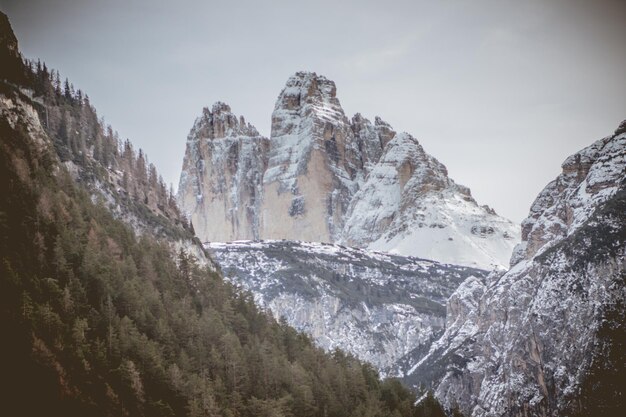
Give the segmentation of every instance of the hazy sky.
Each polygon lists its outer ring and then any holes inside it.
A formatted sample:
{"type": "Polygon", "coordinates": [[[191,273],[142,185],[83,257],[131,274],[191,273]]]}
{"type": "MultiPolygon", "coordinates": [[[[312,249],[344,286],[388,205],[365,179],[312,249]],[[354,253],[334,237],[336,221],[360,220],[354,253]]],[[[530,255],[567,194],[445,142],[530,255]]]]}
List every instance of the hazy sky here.
{"type": "Polygon", "coordinates": [[[445,164],[454,180],[470,187],[477,201],[518,222],[524,218],[537,193],[560,172],[560,163],[570,154],[612,132],[626,115],[626,1],[548,1],[291,1],[19,0],[0,0],[0,7],[9,17],[25,56],[44,60],[88,94],[99,113],[122,135],[146,151],[168,183],[177,185],[188,131],[202,108],[220,99],[230,104],[234,112],[243,115],[267,136],[275,100],[288,77],[300,69],[314,71],[336,81],[339,98],[349,118],[357,111],[372,119],[377,114],[399,131],[406,131],[418,138],[426,150],[445,164]]]}

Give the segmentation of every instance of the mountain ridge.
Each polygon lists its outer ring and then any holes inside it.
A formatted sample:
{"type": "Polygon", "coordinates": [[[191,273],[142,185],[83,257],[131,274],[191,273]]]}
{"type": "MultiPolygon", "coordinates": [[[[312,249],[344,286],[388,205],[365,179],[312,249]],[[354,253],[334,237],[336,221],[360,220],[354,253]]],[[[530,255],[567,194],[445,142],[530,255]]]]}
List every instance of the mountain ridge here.
{"type": "MultiPolygon", "coordinates": [[[[475,202],[469,189],[451,180],[444,165],[425,152],[419,142],[409,134],[395,132],[391,126],[378,117],[372,122],[358,113],[349,120],[341,107],[334,82],[313,72],[299,72],[288,79],[275,104],[270,139],[260,135],[250,140],[264,144],[254,156],[241,156],[248,169],[262,175],[262,186],[256,176],[253,183],[255,206],[229,233],[213,232],[210,227],[200,227],[198,233],[203,241],[230,241],[244,239],[282,239],[339,243],[483,268],[506,267],[519,232],[513,223],[500,217],[492,210],[475,202]],[[430,241],[435,250],[426,249],[430,241]]],[[[236,169],[222,177],[209,176],[208,172],[223,171],[229,157],[215,150],[195,151],[192,144],[216,140],[191,129],[178,190],[178,201],[191,218],[194,226],[223,218],[232,221],[232,215],[211,208],[218,205],[234,212],[250,206],[245,195],[240,203],[229,196],[239,194],[239,187],[232,186],[216,191],[215,187],[200,187],[204,180],[229,184],[229,175],[239,175],[236,169]],[[192,201],[204,197],[210,199],[213,205],[204,207],[192,201]],[[204,172],[193,166],[208,166],[204,172]]]]}

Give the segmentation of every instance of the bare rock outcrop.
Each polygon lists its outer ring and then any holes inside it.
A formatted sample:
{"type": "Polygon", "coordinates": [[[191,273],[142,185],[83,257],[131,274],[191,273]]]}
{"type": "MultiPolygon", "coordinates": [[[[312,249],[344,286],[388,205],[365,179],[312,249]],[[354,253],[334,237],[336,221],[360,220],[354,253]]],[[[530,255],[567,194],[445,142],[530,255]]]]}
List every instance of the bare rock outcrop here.
{"type": "Polygon", "coordinates": [[[290,78],[278,98],[273,114],[268,167],[263,179],[264,201],[262,211],[262,237],[325,242],[335,241],[339,238],[348,206],[359,185],[355,180],[361,168],[360,154],[349,122],[336,96],[336,85],[330,80],[314,73],[300,72],[290,78]]]}
{"type": "Polygon", "coordinates": [[[262,178],[266,168],[269,140],[261,136],[253,126],[246,122],[244,118],[235,116],[228,105],[218,102],[211,109],[205,108],[201,116],[197,118],[187,140],[187,147],[179,186],[178,199],[185,211],[190,213],[192,223],[198,236],[205,240],[228,241],[239,239],[253,239],[259,235],[259,215],[262,198],[262,178]]]}

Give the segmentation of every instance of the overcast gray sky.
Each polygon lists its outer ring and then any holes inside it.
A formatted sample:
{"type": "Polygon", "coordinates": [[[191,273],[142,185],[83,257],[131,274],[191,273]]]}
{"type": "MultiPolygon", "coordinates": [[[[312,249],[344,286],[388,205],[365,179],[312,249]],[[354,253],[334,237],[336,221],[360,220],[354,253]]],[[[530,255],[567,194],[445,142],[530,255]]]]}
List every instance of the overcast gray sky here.
{"type": "Polygon", "coordinates": [[[274,102],[288,77],[300,69],[314,71],[336,81],[339,99],[349,117],[358,111],[370,118],[379,115],[399,131],[406,131],[418,138],[427,151],[444,163],[455,180],[470,187],[476,199],[515,221],[522,221],[537,193],[560,172],[560,163],[570,154],[612,132],[626,115],[626,0],[504,1],[291,1],[31,0],[0,0],[0,7],[9,16],[25,56],[44,60],[88,94],[99,113],[122,135],[146,151],[168,183],[177,185],[188,131],[202,108],[218,100],[225,101],[267,136],[274,102]]]}

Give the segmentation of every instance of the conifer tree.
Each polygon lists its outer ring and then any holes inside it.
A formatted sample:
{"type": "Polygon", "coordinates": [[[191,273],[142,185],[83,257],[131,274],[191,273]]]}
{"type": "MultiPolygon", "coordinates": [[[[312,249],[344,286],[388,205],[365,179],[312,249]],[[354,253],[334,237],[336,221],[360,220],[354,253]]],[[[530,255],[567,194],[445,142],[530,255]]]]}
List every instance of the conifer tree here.
{"type": "Polygon", "coordinates": [[[72,97],[71,91],[70,88],[70,84],[68,78],[66,78],[64,84],[64,91],[63,95],[66,100],[71,101],[72,97]]]}

